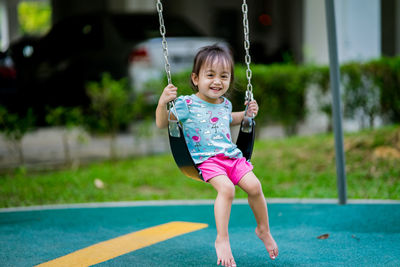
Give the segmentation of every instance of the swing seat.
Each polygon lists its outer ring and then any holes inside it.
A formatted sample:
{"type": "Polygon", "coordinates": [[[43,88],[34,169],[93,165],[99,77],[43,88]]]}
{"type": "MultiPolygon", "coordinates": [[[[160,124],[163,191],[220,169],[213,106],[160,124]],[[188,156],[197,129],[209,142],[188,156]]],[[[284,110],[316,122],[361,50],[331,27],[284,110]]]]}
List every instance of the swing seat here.
{"type": "Polygon", "coordinates": [[[204,181],[201,174],[201,170],[197,168],[192,158],[188,149],[184,135],[182,126],[179,121],[169,121],[168,133],[170,146],[173,157],[177,165],[182,172],[184,174],[188,177],[198,181],[204,181]]]}
{"type": "MultiPolygon", "coordinates": [[[[170,147],[174,159],[181,172],[188,177],[198,181],[204,181],[200,169],[196,167],[196,165],[194,162],[188,149],[186,141],[184,136],[182,124],[178,121],[169,121],[168,132],[170,147]]],[[[251,160],[255,137],[255,120],[252,118],[246,118],[242,121],[237,141],[237,146],[242,152],[247,161],[251,160]]]]}
{"type": "Polygon", "coordinates": [[[245,117],[243,121],[242,120],[241,125],[239,133],[236,144],[238,148],[242,151],[243,156],[250,162],[253,150],[255,137],[255,121],[254,119],[249,117],[245,117]]]}

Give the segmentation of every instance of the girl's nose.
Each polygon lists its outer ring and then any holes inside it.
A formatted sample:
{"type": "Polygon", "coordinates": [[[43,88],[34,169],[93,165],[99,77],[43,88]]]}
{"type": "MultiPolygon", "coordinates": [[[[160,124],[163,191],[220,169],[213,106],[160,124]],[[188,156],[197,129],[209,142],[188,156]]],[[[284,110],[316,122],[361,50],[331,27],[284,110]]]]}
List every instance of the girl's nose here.
{"type": "Polygon", "coordinates": [[[217,85],[221,84],[221,80],[219,78],[215,78],[214,80],[214,84],[219,84],[217,85]]]}

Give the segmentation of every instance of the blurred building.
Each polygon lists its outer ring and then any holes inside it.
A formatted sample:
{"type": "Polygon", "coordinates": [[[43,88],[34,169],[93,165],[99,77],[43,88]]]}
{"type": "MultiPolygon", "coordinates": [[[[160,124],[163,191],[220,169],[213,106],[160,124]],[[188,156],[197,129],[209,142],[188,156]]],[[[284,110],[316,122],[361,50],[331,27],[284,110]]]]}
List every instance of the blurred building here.
{"type": "MultiPolygon", "coordinates": [[[[328,59],[324,1],[320,0],[248,0],[252,59],[256,62],[263,63],[285,61],[327,63],[328,59]]],[[[335,0],[335,5],[337,17],[337,24],[339,55],[341,61],[352,60],[363,60],[383,55],[392,56],[400,54],[400,0],[335,0]]],[[[239,58],[243,55],[242,49],[243,31],[241,1],[211,0],[170,0],[163,1],[165,15],[179,15],[185,18],[207,36],[215,36],[224,38],[230,42],[239,58]]],[[[156,0],[27,0],[31,1],[50,1],[52,8],[52,17],[53,23],[72,15],[93,12],[130,13],[154,13],[155,19],[158,19],[156,12],[156,0]]],[[[6,49],[10,42],[20,37],[18,22],[17,7],[22,0],[0,0],[2,50],[6,49]]]]}

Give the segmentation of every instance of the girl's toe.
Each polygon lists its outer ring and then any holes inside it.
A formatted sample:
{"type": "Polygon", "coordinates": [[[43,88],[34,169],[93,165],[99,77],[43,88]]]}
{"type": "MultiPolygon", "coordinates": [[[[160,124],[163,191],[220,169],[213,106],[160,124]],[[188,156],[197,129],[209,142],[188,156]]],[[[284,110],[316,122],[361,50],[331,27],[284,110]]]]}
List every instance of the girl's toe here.
{"type": "Polygon", "coordinates": [[[276,257],[275,253],[275,249],[271,249],[273,250],[269,250],[268,252],[271,259],[274,260],[276,257]]]}

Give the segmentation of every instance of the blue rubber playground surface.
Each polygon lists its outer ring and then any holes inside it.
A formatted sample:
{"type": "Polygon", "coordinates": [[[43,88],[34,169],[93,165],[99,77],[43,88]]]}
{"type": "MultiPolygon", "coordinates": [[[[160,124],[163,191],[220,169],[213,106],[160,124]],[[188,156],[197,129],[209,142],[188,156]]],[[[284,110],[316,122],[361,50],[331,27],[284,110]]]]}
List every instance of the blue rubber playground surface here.
{"type": "MultiPolygon", "coordinates": [[[[4,209],[0,211],[0,266],[64,266],[155,266],[216,266],[216,257],[214,246],[216,231],[213,215],[213,204],[166,205],[138,205],[119,207],[76,207],[13,211],[4,209]],[[85,259],[90,257],[99,263],[90,264],[82,260],[82,254],[85,259]],[[107,254],[108,260],[100,259],[107,254]]],[[[253,234],[256,224],[250,208],[247,204],[233,204],[229,228],[232,250],[238,266],[400,266],[400,204],[349,204],[342,206],[335,204],[272,203],[268,205],[272,233],[279,247],[279,257],[274,261],[270,260],[261,241],[253,234]],[[317,239],[320,235],[325,235],[326,239],[317,239]]]]}

